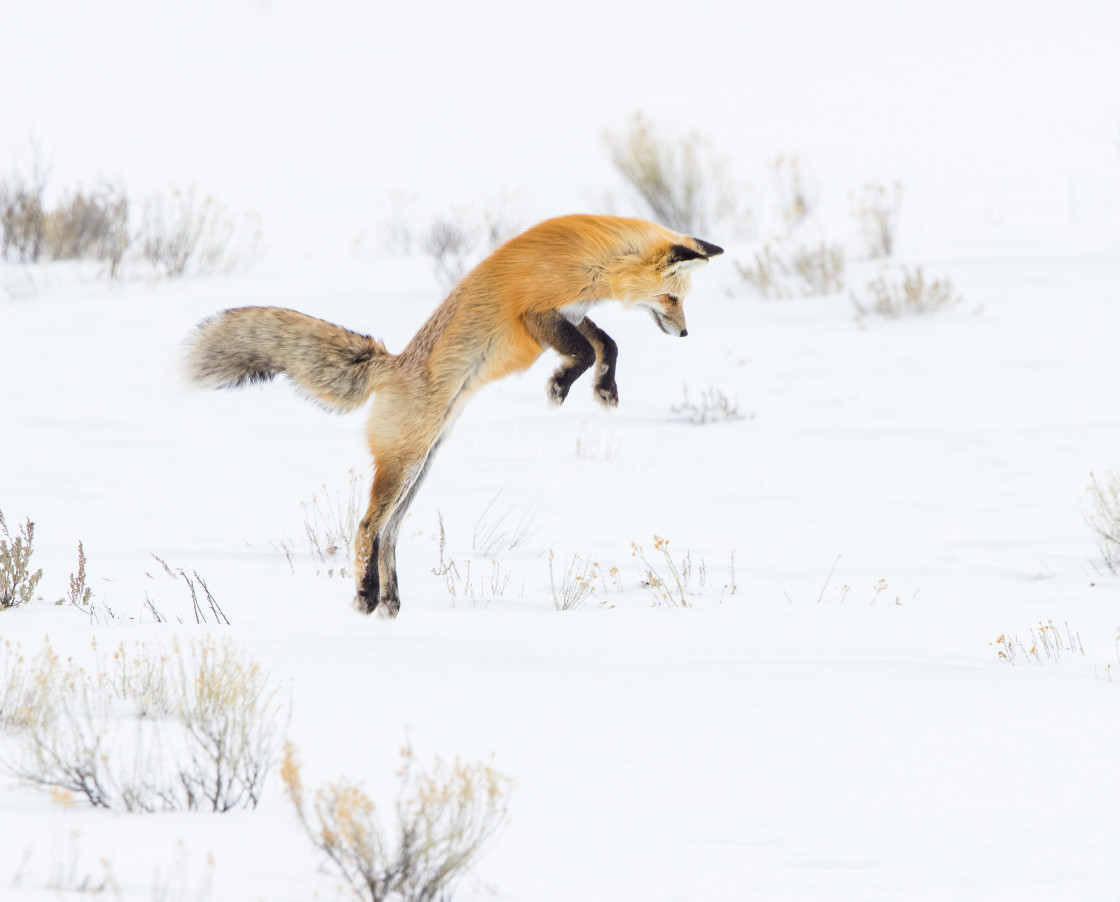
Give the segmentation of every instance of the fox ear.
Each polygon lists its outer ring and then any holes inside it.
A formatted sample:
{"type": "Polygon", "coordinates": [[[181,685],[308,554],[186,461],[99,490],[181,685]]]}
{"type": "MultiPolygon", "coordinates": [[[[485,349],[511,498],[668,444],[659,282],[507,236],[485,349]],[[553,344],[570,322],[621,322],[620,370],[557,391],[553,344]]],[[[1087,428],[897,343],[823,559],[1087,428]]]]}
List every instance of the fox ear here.
{"type": "Polygon", "coordinates": [[[693,237],[692,239],[706,258],[722,255],[724,252],[723,248],[700,239],[693,237]]]}
{"type": "Polygon", "coordinates": [[[707,262],[707,256],[686,246],[674,243],[670,248],[664,262],[665,273],[680,272],[685,271],[707,262]]]}

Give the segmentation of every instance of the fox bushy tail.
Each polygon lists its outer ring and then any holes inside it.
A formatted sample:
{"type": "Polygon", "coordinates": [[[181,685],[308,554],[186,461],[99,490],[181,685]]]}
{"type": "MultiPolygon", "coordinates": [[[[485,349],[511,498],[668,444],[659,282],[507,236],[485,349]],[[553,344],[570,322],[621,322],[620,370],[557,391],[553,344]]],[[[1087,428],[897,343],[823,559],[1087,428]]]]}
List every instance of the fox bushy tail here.
{"type": "Polygon", "coordinates": [[[227,310],[203,321],[191,340],[187,360],[189,376],[194,383],[206,388],[229,388],[269,380],[279,373],[287,374],[300,392],[331,410],[346,412],[360,407],[387,376],[395,357],[379,341],[296,311],[274,307],[245,307],[227,310]]]}

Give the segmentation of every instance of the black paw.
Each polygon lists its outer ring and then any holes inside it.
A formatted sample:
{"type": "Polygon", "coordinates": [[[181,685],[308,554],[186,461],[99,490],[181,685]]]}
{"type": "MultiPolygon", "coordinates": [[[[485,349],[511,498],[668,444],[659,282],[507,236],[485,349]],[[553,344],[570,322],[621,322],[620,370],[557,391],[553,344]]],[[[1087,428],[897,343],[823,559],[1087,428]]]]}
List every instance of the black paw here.
{"type": "Polygon", "coordinates": [[[381,598],[376,611],[379,618],[391,620],[396,618],[399,612],[400,606],[400,602],[398,598],[381,598]]]}
{"type": "Polygon", "coordinates": [[[376,595],[367,595],[360,591],[355,597],[353,602],[353,606],[358,612],[368,616],[378,608],[379,602],[376,595]]]}
{"type": "Polygon", "coordinates": [[[561,382],[555,377],[549,381],[546,389],[549,402],[555,406],[561,405],[565,400],[570,388],[570,383],[561,382]]]}
{"type": "Polygon", "coordinates": [[[618,407],[618,394],[617,387],[613,379],[608,382],[604,380],[596,384],[595,389],[595,396],[599,403],[607,409],[618,407]]]}

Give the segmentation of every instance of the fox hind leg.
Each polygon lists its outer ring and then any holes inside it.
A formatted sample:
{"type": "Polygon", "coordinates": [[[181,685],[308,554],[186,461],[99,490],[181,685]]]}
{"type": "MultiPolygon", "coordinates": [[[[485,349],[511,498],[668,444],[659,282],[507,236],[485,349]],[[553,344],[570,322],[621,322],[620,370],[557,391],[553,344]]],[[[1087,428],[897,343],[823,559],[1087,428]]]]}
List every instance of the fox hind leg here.
{"type": "Polygon", "coordinates": [[[366,615],[377,611],[380,616],[395,618],[400,606],[395,559],[395,546],[404,516],[429,467],[442,435],[448,427],[451,407],[397,398],[387,398],[371,410],[370,449],[374,456],[375,470],[368,508],[359,525],[355,543],[357,593],[354,606],[366,615]]]}
{"type": "Polygon", "coordinates": [[[442,438],[434,443],[393,508],[377,541],[380,553],[378,560],[380,592],[378,613],[389,618],[394,617],[399,609],[399,593],[397,583],[395,552],[399,533],[407,512],[429,469],[442,438]]]}
{"type": "Polygon", "coordinates": [[[382,616],[391,618],[396,616],[400,605],[395,568],[395,543],[397,531],[388,530],[394,513],[403,499],[409,498],[412,485],[420,474],[429,452],[427,448],[422,455],[406,457],[382,455],[380,460],[375,458],[376,466],[369,506],[359,525],[356,546],[357,595],[354,606],[362,613],[370,614],[376,610],[382,616]]]}

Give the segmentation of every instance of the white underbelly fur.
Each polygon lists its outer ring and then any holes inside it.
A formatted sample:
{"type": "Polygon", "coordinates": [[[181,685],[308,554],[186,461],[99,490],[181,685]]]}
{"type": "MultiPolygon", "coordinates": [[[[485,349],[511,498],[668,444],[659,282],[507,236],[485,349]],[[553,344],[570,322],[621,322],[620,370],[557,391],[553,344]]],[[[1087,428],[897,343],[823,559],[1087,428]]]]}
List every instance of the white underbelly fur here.
{"type": "Polygon", "coordinates": [[[558,308],[558,312],[566,319],[574,325],[579,325],[586,316],[588,312],[595,302],[591,301],[582,301],[563,306],[558,308]]]}

